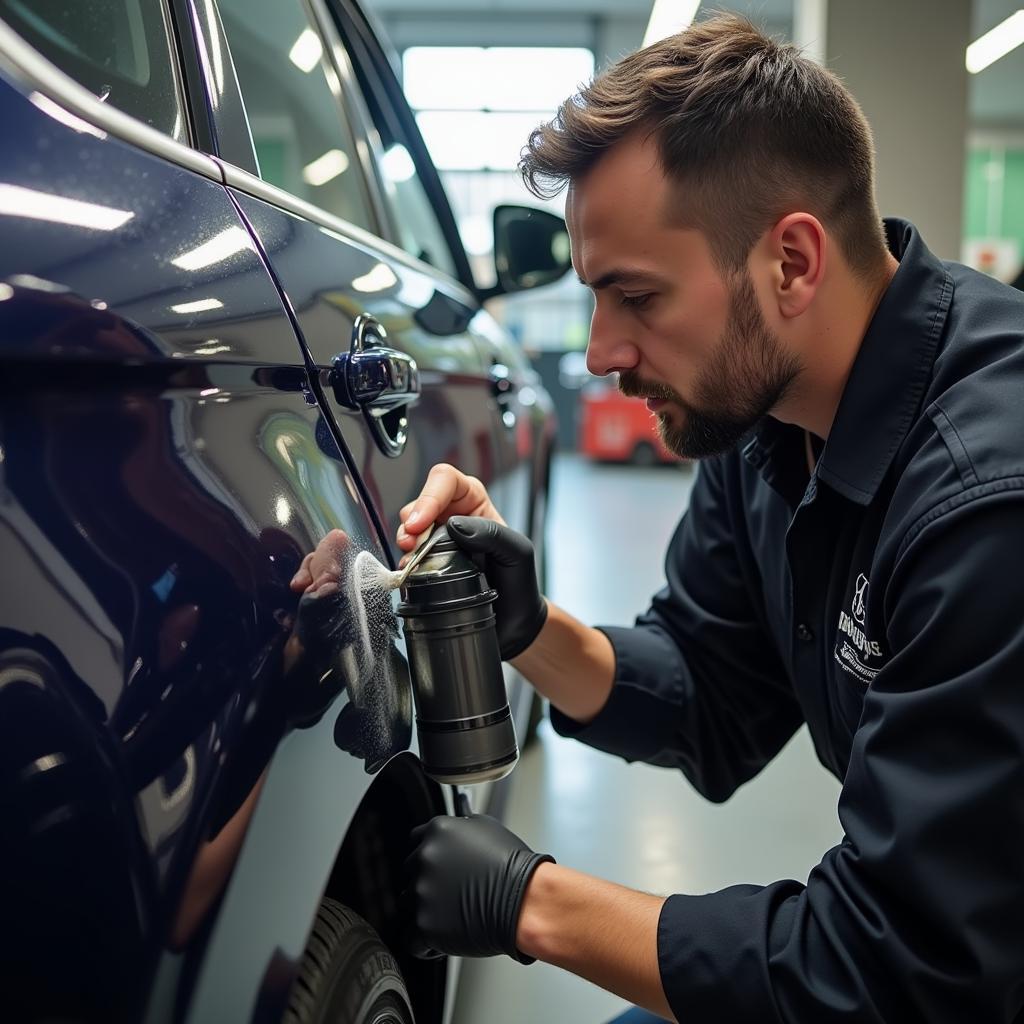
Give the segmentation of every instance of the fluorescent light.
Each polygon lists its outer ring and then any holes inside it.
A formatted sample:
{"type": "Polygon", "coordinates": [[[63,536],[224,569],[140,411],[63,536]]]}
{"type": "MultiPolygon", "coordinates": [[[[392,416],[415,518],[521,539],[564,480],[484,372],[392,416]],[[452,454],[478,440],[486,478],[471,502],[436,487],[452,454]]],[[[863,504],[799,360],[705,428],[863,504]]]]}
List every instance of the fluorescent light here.
{"type": "Polygon", "coordinates": [[[651,13],[642,43],[644,47],[685,29],[691,24],[700,4],[700,0],[654,0],[651,13]]]}
{"type": "Polygon", "coordinates": [[[9,184],[0,184],[0,214],[15,216],[107,231],[117,229],[134,217],[134,212],[117,209],[45,193],[9,184]]]}
{"type": "Polygon", "coordinates": [[[970,44],[966,51],[966,68],[971,74],[976,74],[1024,43],[1024,9],[1018,9],[1015,13],[970,44]]]}
{"type": "Polygon", "coordinates": [[[17,287],[26,288],[53,294],[66,294],[70,289],[65,285],[29,274],[17,274],[11,276],[7,279],[9,283],[17,287]]]}
{"type": "Polygon", "coordinates": [[[318,64],[322,55],[322,46],[319,36],[307,27],[300,35],[289,52],[289,58],[302,72],[310,73],[318,64]]]}
{"type": "Polygon", "coordinates": [[[357,291],[365,293],[372,293],[384,291],[397,284],[397,279],[390,267],[382,263],[378,263],[367,273],[352,280],[352,288],[357,291]]]}
{"type": "Polygon", "coordinates": [[[218,339],[210,339],[205,342],[203,346],[195,349],[195,354],[204,355],[214,355],[223,352],[227,352],[231,350],[229,345],[221,343],[218,339]]]}
{"type": "Polygon", "coordinates": [[[184,314],[200,312],[223,308],[223,302],[214,298],[208,298],[191,302],[171,306],[170,308],[174,313],[184,314]]]}
{"type": "Polygon", "coordinates": [[[0,282],[0,302],[7,300],[14,296],[14,291],[12,287],[6,283],[0,282]]]}
{"type": "Polygon", "coordinates": [[[416,173],[415,165],[406,148],[399,143],[389,148],[384,154],[381,160],[381,168],[387,178],[394,183],[400,183],[411,179],[416,173]]]}
{"type": "Polygon", "coordinates": [[[345,171],[349,165],[349,159],[345,153],[337,149],[332,149],[304,167],[302,173],[303,179],[312,186],[319,186],[325,184],[345,171]]]}
{"type": "Polygon", "coordinates": [[[218,234],[206,242],[191,250],[185,252],[171,260],[172,264],[184,270],[192,271],[218,263],[249,247],[249,238],[245,231],[235,225],[218,234]]]}

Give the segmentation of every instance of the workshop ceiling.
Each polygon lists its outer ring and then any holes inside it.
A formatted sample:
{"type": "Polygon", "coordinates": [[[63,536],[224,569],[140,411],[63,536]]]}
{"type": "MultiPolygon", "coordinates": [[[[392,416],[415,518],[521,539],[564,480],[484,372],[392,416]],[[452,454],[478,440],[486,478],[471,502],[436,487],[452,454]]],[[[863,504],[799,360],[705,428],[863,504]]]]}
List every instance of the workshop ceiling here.
{"type": "MultiPolygon", "coordinates": [[[[639,44],[650,10],[652,0],[369,0],[399,51],[410,45],[541,45],[586,46],[613,58],[639,44]]],[[[970,118],[973,129],[1024,131],[1024,45],[969,79],[970,118]]],[[[743,11],[774,34],[788,35],[792,32],[793,0],[722,0],[702,6],[743,11]]],[[[972,40],[1024,7],[1024,0],[972,0],[972,40]]],[[[926,10],[927,2],[915,0],[926,10]]]]}

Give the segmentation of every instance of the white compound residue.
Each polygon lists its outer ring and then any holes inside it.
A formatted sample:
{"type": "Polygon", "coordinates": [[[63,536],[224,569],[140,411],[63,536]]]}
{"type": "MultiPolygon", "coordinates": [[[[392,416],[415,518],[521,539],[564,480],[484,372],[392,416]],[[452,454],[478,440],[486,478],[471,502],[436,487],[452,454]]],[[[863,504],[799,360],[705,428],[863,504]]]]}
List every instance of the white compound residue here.
{"type": "Polygon", "coordinates": [[[392,576],[398,575],[387,568],[366,549],[356,555],[352,568],[353,586],[353,612],[357,634],[359,638],[358,645],[361,650],[360,666],[365,675],[371,670],[375,659],[374,655],[381,646],[380,641],[389,639],[396,631],[397,625],[390,596],[392,576]]]}

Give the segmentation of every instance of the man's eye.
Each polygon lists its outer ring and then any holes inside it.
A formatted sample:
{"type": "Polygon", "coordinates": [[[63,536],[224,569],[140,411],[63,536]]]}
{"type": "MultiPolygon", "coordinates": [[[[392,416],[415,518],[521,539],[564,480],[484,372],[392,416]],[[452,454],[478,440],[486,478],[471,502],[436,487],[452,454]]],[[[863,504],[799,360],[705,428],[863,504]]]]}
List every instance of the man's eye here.
{"type": "Polygon", "coordinates": [[[649,301],[652,297],[652,293],[645,293],[637,295],[622,295],[621,300],[621,305],[637,308],[641,308],[647,305],[649,301]]]}

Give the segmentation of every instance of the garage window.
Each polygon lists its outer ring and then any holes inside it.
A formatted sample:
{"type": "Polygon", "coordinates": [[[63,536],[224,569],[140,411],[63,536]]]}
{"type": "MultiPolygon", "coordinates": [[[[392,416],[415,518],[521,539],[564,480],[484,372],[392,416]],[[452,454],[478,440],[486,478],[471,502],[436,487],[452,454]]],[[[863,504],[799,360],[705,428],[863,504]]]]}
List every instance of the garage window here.
{"type": "Polygon", "coordinates": [[[593,76],[594,56],[588,49],[549,47],[411,47],[403,54],[403,84],[423,136],[436,165],[443,170],[513,170],[517,165],[520,153],[530,132],[553,114],[559,104],[593,76]]]}

